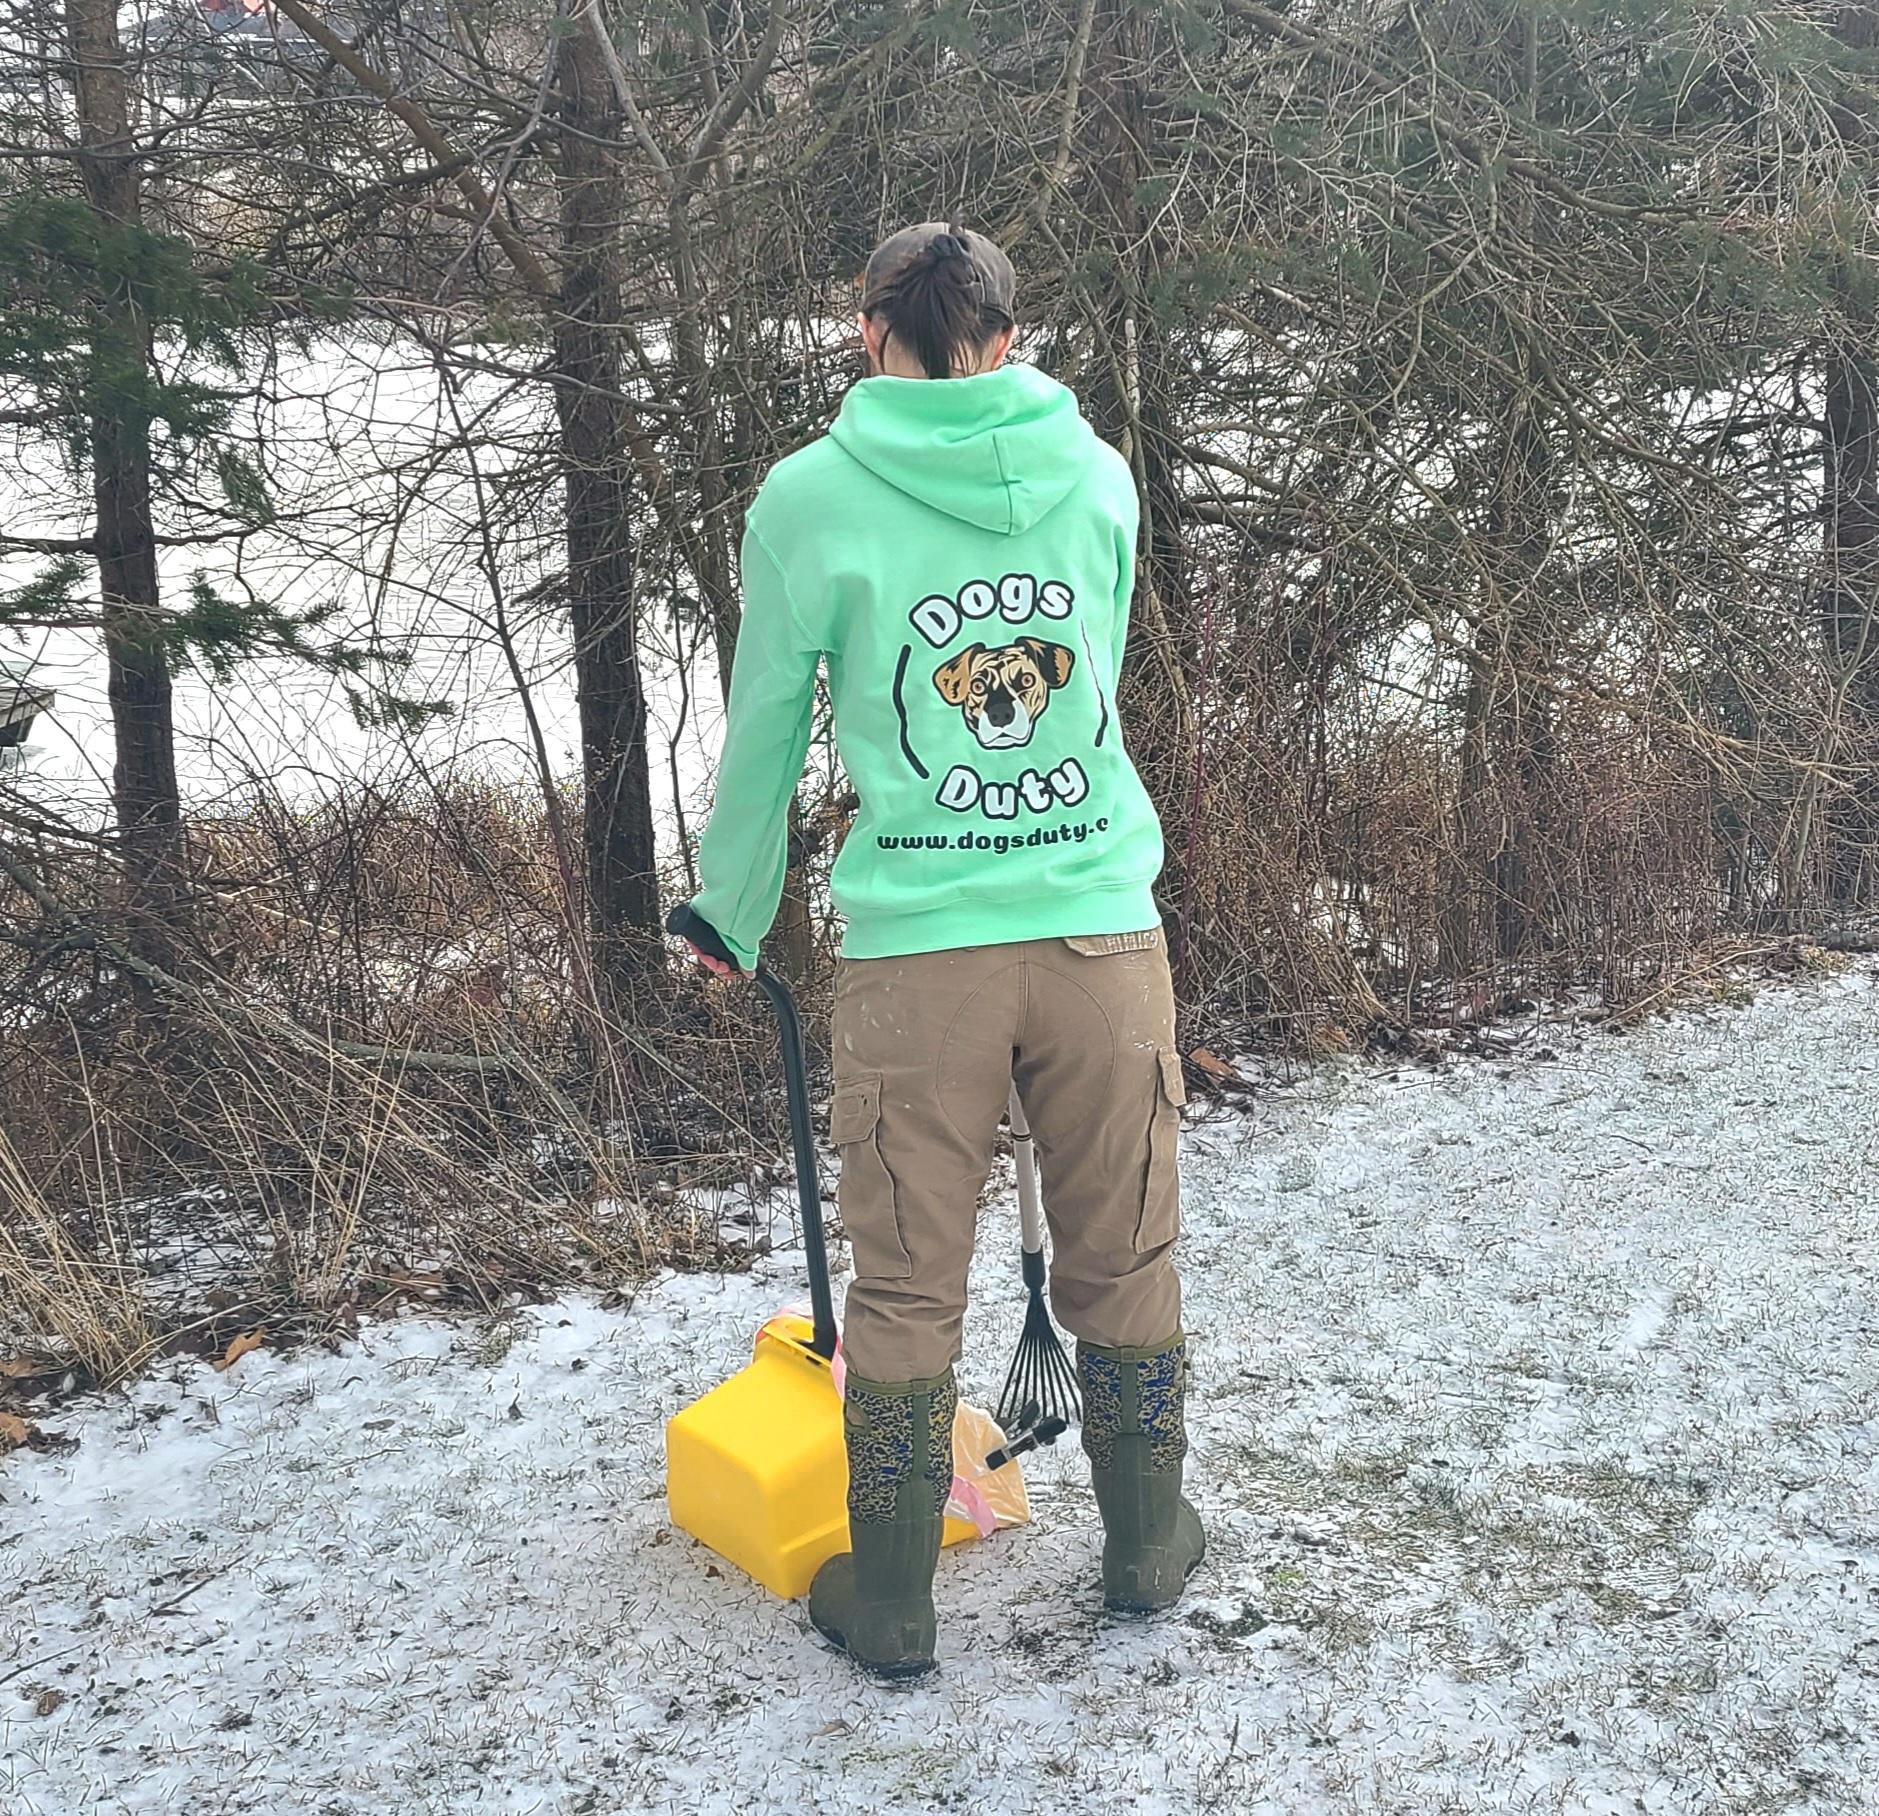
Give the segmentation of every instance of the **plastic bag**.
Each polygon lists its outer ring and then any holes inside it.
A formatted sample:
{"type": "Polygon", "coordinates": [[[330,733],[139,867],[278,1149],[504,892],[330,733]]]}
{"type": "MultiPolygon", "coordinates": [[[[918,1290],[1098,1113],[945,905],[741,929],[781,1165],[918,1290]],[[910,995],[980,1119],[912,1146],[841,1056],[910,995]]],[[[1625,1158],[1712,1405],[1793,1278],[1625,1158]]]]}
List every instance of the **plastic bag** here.
{"type": "Polygon", "coordinates": [[[983,1538],[999,1528],[1028,1524],[1031,1514],[1020,1462],[1015,1458],[996,1471],[989,1471],[984,1463],[987,1455],[1007,1443],[1006,1435],[990,1413],[961,1401],[957,1407],[953,1428],[954,1476],[947,1509],[948,1515],[972,1523],[983,1538]]]}

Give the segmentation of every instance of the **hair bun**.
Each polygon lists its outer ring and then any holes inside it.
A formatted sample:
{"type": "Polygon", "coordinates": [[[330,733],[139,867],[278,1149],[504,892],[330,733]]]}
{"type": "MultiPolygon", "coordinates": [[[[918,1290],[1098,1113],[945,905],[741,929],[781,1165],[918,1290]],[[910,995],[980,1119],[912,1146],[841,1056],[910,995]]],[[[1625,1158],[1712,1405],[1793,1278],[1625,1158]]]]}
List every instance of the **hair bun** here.
{"type": "Polygon", "coordinates": [[[889,335],[909,352],[928,378],[941,379],[981,369],[996,337],[1014,329],[1015,280],[1008,257],[984,235],[947,220],[921,222],[890,235],[871,254],[864,279],[861,314],[881,324],[883,344],[889,335]]]}

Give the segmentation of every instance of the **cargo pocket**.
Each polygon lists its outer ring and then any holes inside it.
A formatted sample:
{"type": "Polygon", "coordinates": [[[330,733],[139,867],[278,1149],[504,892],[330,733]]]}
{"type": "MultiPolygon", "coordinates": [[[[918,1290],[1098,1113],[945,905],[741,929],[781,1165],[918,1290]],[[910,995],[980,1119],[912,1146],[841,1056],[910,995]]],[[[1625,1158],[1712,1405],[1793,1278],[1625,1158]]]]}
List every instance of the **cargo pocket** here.
{"type": "Polygon", "coordinates": [[[1156,1100],[1149,1128],[1144,1196],[1137,1225],[1134,1247],[1139,1254],[1173,1243],[1180,1230],[1178,1148],[1182,1106],[1187,1102],[1180,1055],[1170,1047],[1158,1050],[1156,1100]]]}
{"type": "Polygon", "coordinates": [[[910,1278],[913,1267],[900,1230],[898,1196],[895,1183],[880,1151],[879,1132],[882,1074],[872,1072],[836,1082],[830,1117],[831,1139],[842,1160],[837,1195],[843,1223],[851,1244],[856,1276],[894,1280],[910,1278]]]}

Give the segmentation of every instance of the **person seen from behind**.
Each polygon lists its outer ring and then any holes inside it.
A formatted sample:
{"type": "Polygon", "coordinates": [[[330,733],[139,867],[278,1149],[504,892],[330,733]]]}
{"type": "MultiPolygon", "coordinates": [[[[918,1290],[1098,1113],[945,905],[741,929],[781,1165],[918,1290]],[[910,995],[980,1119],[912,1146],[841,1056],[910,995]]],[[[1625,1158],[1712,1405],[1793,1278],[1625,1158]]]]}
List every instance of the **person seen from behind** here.
{"type": "Polygon", "coordinates": [[[1069,389],[1010,355],[1016,321],[1014,268],[980,233],[932,221],[894,232],[867,261],[859,321],[870,373],[848,392],[829,432],[776,464],[751,504],[741,547],[744,599],[715,804],[697,854],[701,890],[691,906],[747,971],[775,915],[784,881],[788,810],[807,755],[818,668],[826,668],[838,752],[861,805],[834,867],[830,893],[847,924],[834,996],[832,1139],[842,1158],[838,1203],[855,1264],[844,1317],[851,1550],[823,1566],[809,1596],[813,1625],[870,1673],[917,1676],[935,1660],[933,1583],[952,1468],[951,1426],[977,1208],[1009,1090],[1015,1086],[1035,1139],[1053,1248],[1051,1304],[1077,1342],[1084,1439],[1104,1528],[1102,1586],[1110,1609],[1143,1615],[1171,1606],[1204,1554],[1201,1521],[1182,1493],[1187,1361],[1174,1249],[1179,1220],[1176,1148],[1183,1091],[1167,953],[1152,889],[1163,862],[1159,822],[1127,754],[1116,701],[1133,585],[1139,506],[1129,465],[1092,432],[1069,389]]]}

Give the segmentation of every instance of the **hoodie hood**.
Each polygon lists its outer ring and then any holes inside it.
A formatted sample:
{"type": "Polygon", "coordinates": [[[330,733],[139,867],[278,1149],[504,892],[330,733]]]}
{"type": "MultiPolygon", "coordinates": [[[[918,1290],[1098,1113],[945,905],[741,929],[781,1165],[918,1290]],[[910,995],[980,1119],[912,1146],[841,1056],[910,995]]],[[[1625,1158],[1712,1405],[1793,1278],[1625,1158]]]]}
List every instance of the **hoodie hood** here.
{"type": "Polygon", "coordinates": [[[951,517],[1006,536],[1023,532],[1048,514],[1090,471],[1100,445],[1068,389],[1032,365],[1008,364],[988,373],[938,380],[877,376],[861,380],[849,391],[830,430],[831,438],[852,458],[898,490],[951,517]]]}

